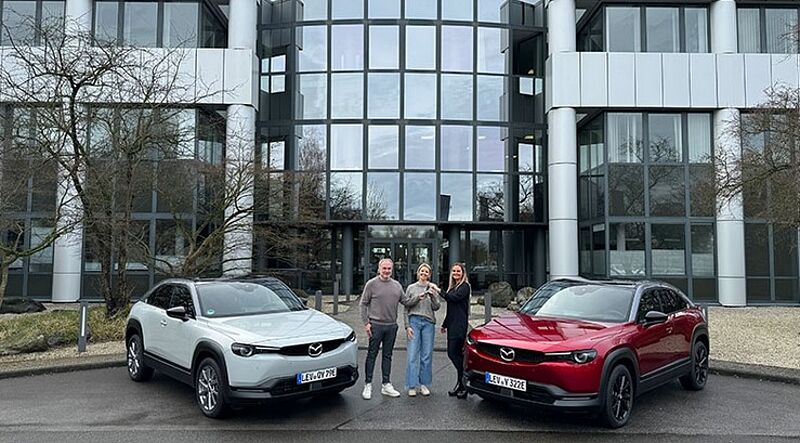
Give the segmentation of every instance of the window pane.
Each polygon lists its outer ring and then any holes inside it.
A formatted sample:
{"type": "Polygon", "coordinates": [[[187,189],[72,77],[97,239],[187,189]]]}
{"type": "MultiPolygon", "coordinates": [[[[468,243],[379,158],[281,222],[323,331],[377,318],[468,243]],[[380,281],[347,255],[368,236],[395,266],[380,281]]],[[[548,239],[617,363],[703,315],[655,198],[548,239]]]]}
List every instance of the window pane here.
{"type": "Polygon", "coordinates": [[[436,118],[436,74],[405,74],[405,118],[419,118],[432,119],[436,118]]]}
{"type": "Polygon", "coordinates": [[[337,220],[361,219],[362,197],[362,173],[331,173],[330,196],[328,200],[330,207],[330,214],[332,219],[337,220]]]}
{"type": "Polygon", "coordinates": [[[32,1],[4,1],[2,4],[2,27],[0,30],[1,41],[6,45],[10,46],[12,41],[18,45],[29,45],[35,43],[35,28],[32,21],[36,15],[36,2],[32,1]]]}
{"type": "Polygon", "coordinates": [[[642,147],[643,143],[642,122],[642,118],[641,114],[635,113],[610,113],[608,116],[608,150],[609,162],[614,163],[638,163],[642,161],[642,147]]]}
{"type": "Polygon", "coordinates": [[[740,8],[737,10],[738,18],[738,44],[740,53],[761,53],[761,47],[760,12],[758,8],[740,8]]]}
{"type": "Polygon", "coordinates": [[[472,127],[468,126],[449,126],[445,125],[441,127],[440,143],[441,155],[441,169],[444,171],[472,171],[472,127]]]}
{"type": "Polygon", "coordinates": [[[367,220],[397,220],[399,217],[399,173],[368,173],[368,182],[366,190],[367,194],[367,220]]]}
{"type": "Polygon", "coordinates": [[[542,177],[533,175],[519,175],[519,221],[542,221],[543,217],[544,199],[544,181],[542,177]]]}
{"type": "Polygon", "coordinates": [[[477,177],[477,194],[476,199],[477,203],[478,221],[503,221],[505,204],[504,197],[504,176],[500,174],[479,174],[477,177]]]}
{"type": "Polygon", "coordinates": [[[709,114],[688,114],[688,143],[689,159],[690,163],[711,163],[711,123],[709,114]]]}
{"type": "Polygon", "coordinates": [[[405,0],[405,18],[412,19],[437,19],[437,2],[429,0],[405,0]]]}
{"type": "Polygon", "coordinates": [[[327,35],[326,26],[307,26],[299,28],[298,32],[301,34],[298,39],[302,44],[298,53],[299,59],[299,71],[323,71],[327,69],[327,35]]]}
{"type": "Polygon", "coordinates": [[[434,70],[436,67],[436,28],[432,26],[406,26],[406,69],[434,70]],[[418,42],[428,42],[431,44],[418,44],[418,42]]]}
{"type": "Polygon", "coordinates": [[[647,52],[676,52],[680,51],[678,8],[646,7],[647,39],[647,52]]]}
{"type": "Polygon", "coordinates": [[[441,194],[449,196],[450,198],[449,216],[443,221],[472,221],[473,217],[472,212],[473,205],[472,190],[472,174],[447,174],[445,173],[441,175],[441,194]]]}
{"type": "Polygon", "coordinates": [[[163,47],[197,47],[198,31],[197,32],[198,20],[198,3],[164,3],[164,20],[163,47]]]}
{"type": "Polygon", "coordinates": [[[363,0],[332,0],[332,19],[359,19],[364,17],[364,7],[363,0]]]}
{"type": "Polygon", "coordinates": [[[125,16],[123,34],[125,43],[136,46],[149,47],[155,47],[157,42],[157,19],[158,3],[132,2],[124,2],[125,16]]]}
{"type": "Polygon", "coordinates": [[[696,276],[714,276],[714,236],[713,225],[709,224],[692,224],[691,229],[692,272],[696,276]]]}
{"type": "Polygon", "coordinates": [[[336,25],[331,27],[331,58],[332,70],[359,70],[363,69],[363,25],[336,25]]]}
{"type": "Polygon", "coordinates": [[[478,0],[478,20],[484,22],[491,22],[500,23],[502,22],[501,15],[501,7],[506,0],[478,0]]]}
{"type": "Polygon", "coordinates": [[[681,166],[651,166],[649,170],[650,192],[650,216],[683,216],[685,213],[685,189],[684,168],[681,166]]]}
{"type": "Polygon", "coordinates": [[[398,169],[398,155],[399,135],[397,126],[381,126],[373,125],[368,127],[368,167],[371,169],[398,169]]]}
{"type": "Polygon", "coordinates": [[[640,9],[637,7],[606,7],[606,50],[610,52],[637,52],[641,51],[641,38],[640,9]]]}
{"type": "Polygon", "coordinates": [[[690,207],[691,215],[696,216],[713,217],[715,214],[715,177],[713,165],[709,164],[691,164],[689,167],[689,178],[688,183],[690,187],[690,207]]]}
{"type": "Polygon", "coordinates": [[[650,160],[656,162],[682,162],[681,114],[650,114],[648,126],[649,132],[649,138],[650,160]]]}
{"type": "Polygon", "coordinates": [[[441,54],[442,71],[450,71],[471,72],[473,68],[473,47],[472,28],[464,26],[442,26],[442,56],[441,54]]]}
{"type": "Polygon", "coordinates": [[[506,135],[503,128],[495,127],[478,127],[477,132],[478,141],[477,164],[478,171],[493,172],[501,172],[505,171],[505,161],[506,157],[505,148],[505,141],[506,135]]]}
{"type": "Polygon", "coordinates": [[[769,276],[770,272],[769,242],[768,227],[766,224],[755,224],[745,223],[745,244],[747,245],[745,258],[746,272],[746,276],[769,276]]]}
{"type": "Polygon", "coordinates": [[[394,73],[372,73],[368,75],[368,118],[390,118],[395,119],[400,117],[400,102],[399,98],[400,88],[400,74],[394,73]]]}
{"type": "Polygon", "coordinates": [[[441,74],[442,87],[441,96],[441,119],[466,120],[472,120],[472,75],[452,74],[441,74]]]}
{"type": "Polygon", "coordinates": [[[611,216],[639,216],[643,215],[644,209],[644,184],[643,169],[640,165],[612,164],[609,168],[609,212],[611,216]]]}
{"type": "Polygon", "coordinates": [[[399,69],[399,31],[397,26],[370,26],[370,34],[369,65],[370,69],[399,69]]]}
{"type": "Polygon", "coordinates": [[[614,276],[643,276],[646,274],[645,269],[645,244],[644,223],[615,223],[610,225],[609,244],[609,275],[614,276]]]}
{"type": "Polygon", "coordinates": [[[363,73],[355,74],[333,74],[331,77],[331,118],[362,118],[363,114],[363,73]]]}
{"type": "Polygon", "coordinates": [[[326,20],[328,16],[328,0],[304,0],[302,20],[304,21],[321,20],[326,20]]]}
{"type": "Polygon", "coordinates": [[[652,251],[652,275],[685,275],[685,237],[683,224],[653,224],[651,227],[652,251]]]}
{"type": "Polygon", "coordinates": [[[303,119],[324,119],[327,115],[327,74],[305,74],[299,76],[299,85],[300,99],[297,104],[297,117],[303,119]]]}
{"type": "Polygon", "coordinates": [[[42,26],[63,26],[64,15],[65,11],[65,2],[61,1],[42,1],[42,26]]]}
{"type": "Polygon", "coordinates": [[[685,8],[685,32],[686,52],[693,53],[704,53],[709,51],[708,44],[708,19],[707,15],[708,11],[706,8],[685,8]]]}
{"type": "Polygon", "coordinates": [[[508,31],[495,28],[478,28],[478,55],[477,53],[478,72],[487,73],[497,73],[499,74],[506,73],[504,48],[502,42],[502,33],[508,31]]]}
{"type": "Polygon", "coordinates": [[[767,49],[767,53],[797,53],[797,9],[779,9],[767,8],[765,11],[765,21],[767,49]]]}
{"type": "Polygon", "coordinates": [[[770,289],[770,283],[769,279],[749,279],[748,277],[746,285],[747,303],[769,301],[771,300],[770,289]]]}
{"type": "Polygon", "coordinates": [[[101,42],[116,42],[118,33],[118,2],[94,2],[95,14],[95,38],[101,42]]]}
{"type": "Polygon", "coordinates": [[[505,121],[505,117],[506,113],[504,109],[505,103],[503,99],[505,95],[505,84],[506,78],[499,76],[478,76],[477,81],[478,92],[477,101],[477,106],[478,120],[491,121],[505,121]]]}
{"type": "Polygon", "coordinates": [[[436,182],[434,173],[406,173],[404,176],[405,185],[404,192],[404,220],[436,220],[436,182]]]}
{"type": "Polygon", "coordinates": [[[363,147],[363,140],[362,125],[351,124],[349,125],[331,125],[331,170],[358,170],[362,169],[363,147]]]}
{"type": "Polygon", "coordinates": [[[775,276],[790,277],[795,277],[798,275],[797,246],[797,229],[779,225],[773,225],[773,245],[774,255],[773,259],[775,276]]]}
{"type": "Polygon", "coordinates": [[[435,127],[431,126],[406,126],[406,134],[405,169],[434,169],[435,165],[435,127]]]}
{"type": "Polygon", "coordinates": [[[400,0],[369,0],[369,18],[400,18],[400,0]]]}
{"type": "Polygon", "coordinates": [[[296,164],[298,170],[309,171],[323,171],[327,169],[327,153],[326,130],[325,125],[305,125],[303,126],[298,126],[298,135],[296,155],[297,155],[296,164]]]}
{"type": "Polygon", "coordinates": [[[473,17],[473,0],[442,0],[442,20],[459,20],[472,21],[473,17]]]}

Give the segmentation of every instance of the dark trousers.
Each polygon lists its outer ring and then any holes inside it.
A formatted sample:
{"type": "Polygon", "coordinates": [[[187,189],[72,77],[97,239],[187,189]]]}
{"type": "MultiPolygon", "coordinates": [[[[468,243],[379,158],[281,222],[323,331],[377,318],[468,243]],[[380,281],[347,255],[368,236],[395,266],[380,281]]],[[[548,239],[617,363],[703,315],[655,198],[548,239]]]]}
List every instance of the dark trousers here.
{"type": "Polygon", "coordinates": [[[465,340],[465,337],[459,336],[447,338],[447,354],[457,372],[457,383],[462,383],[464,369],[463,364],[464,356],[463,352],[465,340]]]}
{"type": "Polygon", "coordinates": [[[382,345],[382,359],[381,363],[382,379],[382,383],[390,383],[390,378],[393,348],[395,343],[398,330],[398,325],[383,325],[372,323],[372,336],[369,340],[368,349],[365,366],[365,383],[371,383],[378,352],[382,345]]]}

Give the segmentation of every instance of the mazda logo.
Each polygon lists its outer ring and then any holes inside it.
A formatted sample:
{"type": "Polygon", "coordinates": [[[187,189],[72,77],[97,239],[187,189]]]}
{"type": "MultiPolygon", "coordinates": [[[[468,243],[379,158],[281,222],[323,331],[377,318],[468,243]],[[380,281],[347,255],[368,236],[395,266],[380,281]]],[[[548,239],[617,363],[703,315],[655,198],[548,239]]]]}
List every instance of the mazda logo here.
{"type": "Polygon", "coordinates": [[[500,355],[501,359],[507,362],[512,362],[515,358],[515,353],[514,349],[505,347],[501,347],[503,348],[500,348],[500,355]]]}
{"type": "Polygon", "coordinates": [[[320,356],[323,350],[323,346],[322,343],[315,343],[310,345],[309,344],[308,352],[309,356],[314,357],[320,356]]]}

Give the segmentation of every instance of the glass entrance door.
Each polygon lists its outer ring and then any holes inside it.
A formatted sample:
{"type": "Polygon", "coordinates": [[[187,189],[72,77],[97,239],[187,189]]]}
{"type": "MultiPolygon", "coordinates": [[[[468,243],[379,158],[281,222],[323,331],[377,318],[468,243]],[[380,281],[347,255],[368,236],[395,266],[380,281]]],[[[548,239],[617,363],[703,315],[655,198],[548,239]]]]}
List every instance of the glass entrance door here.
{"type": "Polygon", "coordinates": [[[422,263],[429,263],[434,269],[434,275],[436,275],[436,266],[433,262],[433,240],[419,240],[371,240],[368,247],[369,251],[369,266],[366,270],[365,281],[376,275],[378,262],[382,259],[388,257],[394,261],[394,278],[405,288],[416,279],[416,269],[422,263]]]}

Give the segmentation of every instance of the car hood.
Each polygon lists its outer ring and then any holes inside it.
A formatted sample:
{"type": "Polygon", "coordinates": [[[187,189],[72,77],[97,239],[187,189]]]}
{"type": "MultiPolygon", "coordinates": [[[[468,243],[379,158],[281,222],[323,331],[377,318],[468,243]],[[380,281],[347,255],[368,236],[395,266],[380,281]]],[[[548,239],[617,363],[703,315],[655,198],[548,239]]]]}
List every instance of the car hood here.
{"type": "Polygon", "coordinates": [[[602,323],[572,319],[537,317],[520,313],[512,313],[499,316],[483,326],[475,329],[471,334],[473,338],[479,341],[497,345],[544,352],[551,352],[570,351],[593,348],[597,341],[618,335],[622,330],[622,325],[614,323],[602,323]]]}
{"type": "Polygon", "coordinates": [[[209,327],[226,335],[236,342],[248,344],[280,347],[329,340],[346,338],[352,331],[350,327],[318,311],[308,310],[267,314],[217,318],[207,318],[209,327]]]}

